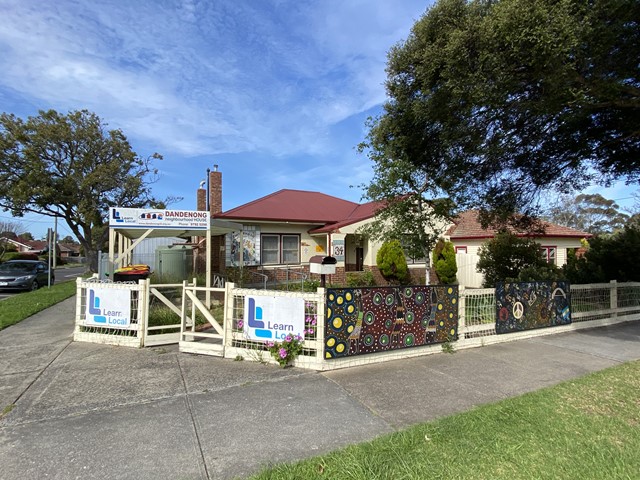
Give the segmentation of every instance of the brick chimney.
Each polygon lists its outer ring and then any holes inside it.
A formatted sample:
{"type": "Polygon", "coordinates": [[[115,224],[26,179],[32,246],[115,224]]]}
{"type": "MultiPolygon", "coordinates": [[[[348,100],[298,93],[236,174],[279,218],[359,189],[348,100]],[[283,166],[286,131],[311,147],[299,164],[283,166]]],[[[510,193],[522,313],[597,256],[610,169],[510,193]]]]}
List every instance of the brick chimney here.
{"type": "Polygon", "coordinates": [[[218,169],[218,165],[214,165],[213,170],[209,174],[209,209],[211,215],[223,212],[222,211],[222,173],[218,169]]]}
{"type": "Polygon", "coordinates": [[[207,204],[206,200],[207,192],[203,184],[206,182],[201,182],[201,184],[200,189],[199,187],[197,191],[196,204],[197,202],[196,209],[199,211],[206,211],[207,209],[207,204]]]}

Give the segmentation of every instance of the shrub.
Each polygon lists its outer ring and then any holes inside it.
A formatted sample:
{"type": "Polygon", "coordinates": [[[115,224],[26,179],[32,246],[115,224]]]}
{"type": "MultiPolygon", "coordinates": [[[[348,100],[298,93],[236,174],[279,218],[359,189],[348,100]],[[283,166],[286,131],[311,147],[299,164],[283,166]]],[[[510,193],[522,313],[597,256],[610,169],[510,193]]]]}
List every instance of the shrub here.
{"type": "Polygon", "coordinates": [[[376,286],[375,277],[371,271],[366,271],[364,272],[350,272],[346,274],[346,282],[347,286],[352,288],[357,287],[363,287],[376,286]]]}
{"type": "Polygon", "coordinates": [[[457,282],[457,267],[454,247],[452,242],[446,241],[440,239],[437,244],[434,250],[434,268],[437,275],[441,282],[445,284],[452,284],[457,282]]]}
{"type": "Polygon", "coordinates": [[[377,254],[376,259],[377,265],[383,277],[391,283],[406,284],[410,278],[408,267],[401,243],[397,240],[392,240],[383,244],[377,254]]]}

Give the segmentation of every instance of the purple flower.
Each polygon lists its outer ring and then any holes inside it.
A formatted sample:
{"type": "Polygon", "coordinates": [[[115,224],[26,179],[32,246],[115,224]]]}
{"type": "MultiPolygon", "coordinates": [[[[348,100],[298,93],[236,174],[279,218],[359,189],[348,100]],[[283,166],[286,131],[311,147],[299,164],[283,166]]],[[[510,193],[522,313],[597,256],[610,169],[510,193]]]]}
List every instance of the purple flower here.
{"type": "Polygon", "coordinates": [[[311,324],[315,326],[317,322],[316,319],[313,319],[311,323],[311,324]]]}
{"type": "Polygon", "coordinates": [[[290,342],[291,342],[292,338],[291,335],[287,335],[285,338],[285,341],[290,342]]]}
{"type": "Polygon", "coordinates": [[[237,323],[237,327],[238,329],[242,329],[243,327],[243,321],[241,320],[240,319],[237,323]]]}
{"type": "Polygon", "coordinates": [[[315,332],[314,331],[312,328],[309,328],[307,331],[308,334],[311,335],[315,332]]]}
{"type": "Polygon", "coordinates": [[[283,359],[287,357],[287,350],[284,348],[280,348],[279,351],[279,357],[283,359]]]}
{"type": "Polygon", "coordinates": [[[272,348],[274,345],[274,343],[269,341],[270,342],[266,342],[268,343],[266,344],[268,348],[272,348]]]}

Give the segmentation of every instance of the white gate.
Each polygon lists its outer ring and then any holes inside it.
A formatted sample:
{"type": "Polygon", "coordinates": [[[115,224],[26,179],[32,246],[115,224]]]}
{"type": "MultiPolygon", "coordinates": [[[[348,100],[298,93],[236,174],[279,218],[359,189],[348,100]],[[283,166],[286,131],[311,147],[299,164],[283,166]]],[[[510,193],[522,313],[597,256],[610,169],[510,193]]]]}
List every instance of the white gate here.
{"type": "Polygon", "coordinates": [[[207,293],[220,293],[225,294],[226,288],[212,288],[200,287],[183,282],[183,290],[179,339],[179,348],[181,352],[196,353],[201,353],[218,356],[224,356],[224,337],[223,318],[216,319],[214,315],[198,296],[198,294],[207,296],[207,293]],[[198,316],[207,322],[203,327],[199,325],[198,316]]]}

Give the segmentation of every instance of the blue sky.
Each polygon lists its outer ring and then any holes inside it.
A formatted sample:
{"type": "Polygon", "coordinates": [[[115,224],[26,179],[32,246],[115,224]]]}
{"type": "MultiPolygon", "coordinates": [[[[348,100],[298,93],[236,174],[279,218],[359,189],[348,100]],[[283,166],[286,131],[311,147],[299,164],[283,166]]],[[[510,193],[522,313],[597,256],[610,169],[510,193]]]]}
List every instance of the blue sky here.
{"type": "MultiPolygon", "coordinates": [[[[165,160],[157,163],[162,178],[152,187],[155,195],[185,197],[172,208],[195,209],[195,192],[207,169],[218,163],[223,175],[223,208],[227,210],[283,188],[319,191],[358,202],[363,194],[357,186],[371,179],[371,164],[354,149],[364,138],[366,117],[379,114],[385,98],[384,86],[386,55],[390,47],[407,36],[412,25],[432,2],[427,0],[162,0],[52,1],[0,0],[0,110],[25,118],[49,107],[65,113],[79,108],[94,111],[112,128],[122,129],[139,155],[162,154],[165,160]]],[[[29,216],[19,222],[39,238],[53,222],[43,217],[29,216]]],[[[629,190],[620,186],[602,193],[611,198],[630,197],[629,190]]],[[[62,237],[70,233],[64,225],[58,226],[62,237]]],[[[0,220],[11,220],[7,213],[0,212],[0,220]]],[[[618,203],[632,206],[632,198],[618,203]]]]}

